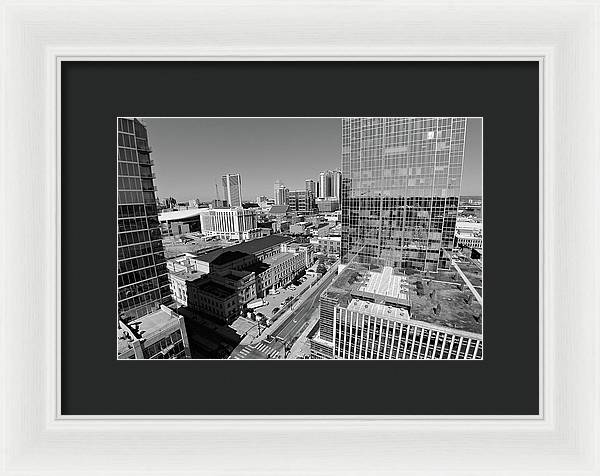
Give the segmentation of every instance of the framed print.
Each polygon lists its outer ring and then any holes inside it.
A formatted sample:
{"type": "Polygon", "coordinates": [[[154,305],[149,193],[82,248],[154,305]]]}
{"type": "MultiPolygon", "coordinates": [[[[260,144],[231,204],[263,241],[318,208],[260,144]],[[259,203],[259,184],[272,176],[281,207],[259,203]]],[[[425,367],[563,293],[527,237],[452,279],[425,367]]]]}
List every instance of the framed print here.
{"type": "Polygon", "coordinates": [[[597,312],[598,204],[598,6],[586,3],[441,5],[432,3],[321,4],[261,2],[173,4],[48,3],[3,4],[2,186],[6,229],[3,235],[3,474],[156,472],[202,474],[442,474],[448,472],[527,474],[599,474],[597,312]]]}

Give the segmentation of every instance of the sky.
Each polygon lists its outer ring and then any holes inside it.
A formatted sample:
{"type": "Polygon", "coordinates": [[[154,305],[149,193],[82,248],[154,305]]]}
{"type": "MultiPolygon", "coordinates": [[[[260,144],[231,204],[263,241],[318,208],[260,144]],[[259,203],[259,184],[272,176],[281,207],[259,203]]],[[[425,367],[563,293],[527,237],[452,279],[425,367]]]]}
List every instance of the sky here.
{"type": "MultiPolygon", "coordinates": [[[[254,201],[258,195],[273,196],[273,183],[279,179],[291,190],[304,189],[304,179],[318,180],[320,170],[341,169],[341,119],[335,118],[146,118],[149,140],[155,165],[157,196],[162,199],[172,196],[181,202],[192,199],[209,200],[216,198],[215,182],[219,187],[221,198],[223,193],[220,176],[226,173],[240,173],[242,180],[242,195],[244,200],[254,201]]],[[[482,151],[482,119],[468,119],[461,195],[481,195],[482,151]]]]}

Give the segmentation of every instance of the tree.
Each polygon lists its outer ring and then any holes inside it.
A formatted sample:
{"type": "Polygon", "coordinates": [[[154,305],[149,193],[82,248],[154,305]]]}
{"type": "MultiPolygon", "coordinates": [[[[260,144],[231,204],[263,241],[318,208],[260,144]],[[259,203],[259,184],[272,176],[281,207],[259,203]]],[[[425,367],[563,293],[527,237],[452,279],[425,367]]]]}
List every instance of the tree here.
{"type": "Polygon", "coordinates": [[[422,281],[418,281],[415,283],[417,294],[418,296],[422,296],[424,293],[424,287],[422,281]]]}

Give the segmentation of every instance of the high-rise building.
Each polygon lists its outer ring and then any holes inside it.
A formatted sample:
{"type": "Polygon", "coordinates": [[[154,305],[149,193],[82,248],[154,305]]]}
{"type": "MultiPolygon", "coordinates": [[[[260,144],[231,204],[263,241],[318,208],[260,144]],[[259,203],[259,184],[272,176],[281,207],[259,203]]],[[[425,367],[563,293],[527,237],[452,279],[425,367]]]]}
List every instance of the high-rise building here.
{"type": "Polygon", "coordinates": [[[305,190],[309,191],[314,195],[312,196],[316,196],[317,191],[316,189],[316,185],[317,185],[315,181],[311,179],[306,179],[305,182],[305,190]]]}
{"type": "Polygon", "coordinates": [[[226,174],[222,176],[222,181],[224,192],[224,200],[227,200],[228,205],[231,207],[237,207],[242,205],[241,178],[240,174],[226,174]]]}
{"type": "Polygon", "coordinates": [[[132,320],[159,310],[161,304],[171,302],[168,274],[163,248],[155,194],[154,177],[146,127],[139,120],[131,118],[118,118],[118,152],[117,161],[118,189],[117,244],[118,262],[117,275],[118,281],[117,298],[119,319],[126,323],[132,320]]]}
{"type": "Polygon", "coordinates": [[[332,171],[332,184],[331,197],[335,198],[339,201],[341,198],[341,171],[337,170],[333,170],[335,171],[332,171]]]}
{"type": "Polygon", "coordinates": [[[289,202],[289,189],[279,180],[277,180],[274,185],[274,197],[276,205],[287,205],[289,202]]]}
{"type": "Polygon", "coordinates": [[[382,266],[405,267],[428,270],[446,269],[450,265],[442,250],[453,246],[461,184],[466,126],[466,118],[406,118],[343,118],[342,125],[342,260],[357,252],[361,261],[382,266]]]}
{"type": "Polygon", "coordinates": [[[341,171],[337,170],[327,170],[320,173],[317,185],[317,198],[337,198],[339,201],[341,194],[341,171]]]}
{"type": "Polygon", "coordinates": [[[331,176],[329,171],[320,172],[319,181],[319,198],[326,198],[331,196],[331,176]]]}

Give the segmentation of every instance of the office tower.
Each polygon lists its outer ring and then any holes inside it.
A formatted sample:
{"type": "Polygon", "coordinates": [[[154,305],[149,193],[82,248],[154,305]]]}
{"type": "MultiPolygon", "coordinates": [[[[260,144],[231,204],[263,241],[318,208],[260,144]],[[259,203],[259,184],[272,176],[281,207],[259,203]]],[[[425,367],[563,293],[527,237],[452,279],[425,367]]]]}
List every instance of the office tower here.
{"type": "Polygon", "coordinates": [[[289,191],[289,205],[291,210],[295,212],[300,212],[304,213],[311,212],[314,206],[313,202],[314,202],[312,193],[308,190],[295,190],[293,191],[289,191]]]}
{"type": "Polygon", "coordinates": [[[341,198],[341,171],[337,170],[335,170],[331,172],[332,187],[331,190],[331,197],[335,198],[338,200],[342,199],[341,198]]]}
{"type": "Polygon", "coordinates": [[[241,178],[240,174],[226,174],[222,176],[222,181],[224,192],[224,198],[227,202],[230,207],[235,207],[242,206],[241,178]]]}
{"type": "Polygon", "coordinates": [[[287,205],[289,202],[289,189],[279,180],[277,180],[274,185],[274,197],[276,205],[287,205]]]}
{"type": "Polygon", "coordinates": [[[329,170],[320,172],[318,185],[318,189],[317,198],[328,198],[332,197],[335,198],[340,199],[341,183],[341,171],[337,170],[329,170]]]}
{"type": "Polygon", "coordinates": [[[361,261],[377,265],[428,270],[447,269],[449,264],[443,253],[443,248],[451,248],[453,244],[460,191],[465,140],[466,118],[344,118],[342,122],[342,247],[343,262],[347,262],[349,256],[357,252],[361,261]]]}
{"type": "Polygon", "coordinates": [[[326,198],[331,196],[331,176],[329,171],[320,172],[319,181],[319,198],[326,198]]]}
{"type": "Polygon", "coordinates": [[[160,308],[160,304],[171,301],[168,274],[165,262],[155,194],[154,177],[146,128],[138,119],[118,118],[118,154],[117,158],[118,190],[118,249],[118,311],[120,319],[126,322],[150,313],[160,308]]]}
{"type": "Polygon", "coordinates": [[[315,211],[316,207],[315,199],[318,196],[317,191],[317,187],[318,183],[311,179],[305,179],[305,188],[307,192],[307,201],[308,199],[307,207],[307,211],[315,211]]]}

